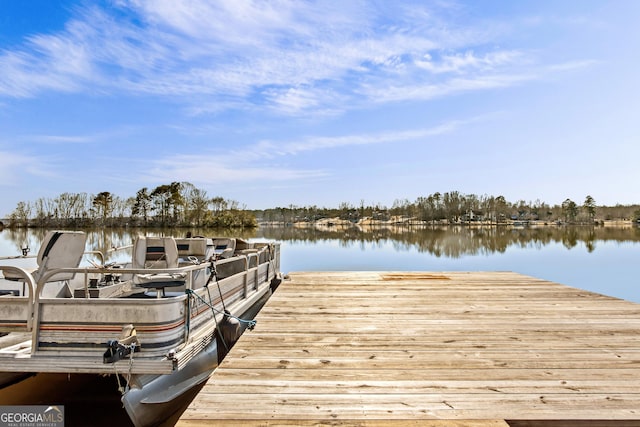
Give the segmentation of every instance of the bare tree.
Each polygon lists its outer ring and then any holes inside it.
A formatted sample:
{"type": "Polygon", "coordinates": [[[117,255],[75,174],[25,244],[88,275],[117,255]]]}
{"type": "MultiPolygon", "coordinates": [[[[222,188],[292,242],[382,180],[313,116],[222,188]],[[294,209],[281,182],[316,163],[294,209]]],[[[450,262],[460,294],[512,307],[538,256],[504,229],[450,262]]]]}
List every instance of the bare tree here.
{"type": "Polygon", "coordinates": [[[206,191],[197,188],[191,184],[185,183],[183,186],[183,199],[186,207],[185,210],[185,218],[187,222],[199,226],[202,224],[207,215],[209,202],[206,191]]]}
{"type": "Polygon", "coordinates": [[[16,208],[10,215],[10,220],[20,226],[27,226],[29,219],[31,216],[32,208],[29,203],[19,202],[16,207],[16,208]]]}
{"type": "Polygon", "coordinates": [[[214,215],[217,215],[227,208],[227,201],[222,197],[218,196],[210,199],[210,204],[214,213],[214,215]]]}

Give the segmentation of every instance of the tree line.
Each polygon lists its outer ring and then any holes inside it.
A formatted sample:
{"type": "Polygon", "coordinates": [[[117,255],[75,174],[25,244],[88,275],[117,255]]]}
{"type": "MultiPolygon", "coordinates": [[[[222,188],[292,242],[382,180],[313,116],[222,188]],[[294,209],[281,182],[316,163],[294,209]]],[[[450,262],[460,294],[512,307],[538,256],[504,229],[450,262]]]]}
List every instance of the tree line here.
{"type": "Polygon", "coordinates": [[[317,206],[300,207],[292,205],[259,211],[254,211],[260,221],[293,223],[298,222],[312,222],[327,218],[336,218],[356,222],[366,219],[382,221],[391,221],[398,218],[410,218],[423,222],[454,224],[473,222],[481,222],[497,224],[514,221],[529,221],[560,222],[572,224],[590,224],[607,220],[617,220],[636,221],[640,220],[640,205],[597,206],[595,199],[588,194],[580,204],[568,198],[559,205],[551,205],[539,200],[529,202],[522,200],[511,202],[500,196],[465,194],[455,191],[441,193],[437,192],[426,196],[422,196],[413,201],[406,199],[397,199],[390,208],[380,204],[366,204],[362,200],[358,206],[343,201],[337,208],[321,208],[317,206]]]}
{"type": "Polygon", "coordinates": [[[206,191],[198,188],[187,182],[174,182],[151,189],[145,187],[137,191],[136,195],[128,198],[122,198],[107,191],[92,195],[85,193],[64,193],[54,198],[40,198],[34,202],[19,202],[9,217],[10,227],[81,227],[104,226],[170,227],[212,227],[216,228],[257,227],[256,218],[236,201],[225,199],[221,197],[209,197],[206,191]]]}
{"type": "Polygon", "coordinates": [[[187,182],[174,182],[151,189],[145,187],[137,191],[136,195],[125,199],[106,191],[95,195],[83,193],[64,193],[54,198],[41,198],[33,202],[19,202],[9,218],[10,226],[59,227],[122,226],[151,227],[212,227],[217,228],[256,227],[259,222],[290,223],[299,222],[313,222],[327,218],[338,218],[352,222],[356,222],[368,219],[375,221],[391,221],[396,217],[424,222],[453,224],[479,222],[496,224],[514,221],[529,221],[560,222],[572,224],[591,224],[606,220],[640,220],[640,205],[597,206],[593,196],[587,195],[581,204],[568,198],[559,205],[550,205],[539,200],[510,202],[502,196],[464,194],[457,191],[439,192],[419,197],[415,200],[398,199],[389,207],[379,204],[367,204],[362,200],[358,206],[345,202],[334,208],[292,205],[261,210],[248,210],[237,202],[219,197],[208,197],[207,192],[187,182]]]}

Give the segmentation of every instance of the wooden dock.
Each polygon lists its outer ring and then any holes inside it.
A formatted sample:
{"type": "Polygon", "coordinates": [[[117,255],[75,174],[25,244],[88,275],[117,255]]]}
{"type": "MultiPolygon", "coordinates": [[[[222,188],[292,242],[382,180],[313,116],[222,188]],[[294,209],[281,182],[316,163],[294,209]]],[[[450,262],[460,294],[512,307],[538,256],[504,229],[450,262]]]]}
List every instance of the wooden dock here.
{"type": "Polygon", "coordinates": [[[395,272],[317,272],[290,274],[259,314],[255,330],[245,333],[178,421],[178,427],[312,425],[473,427],[578,426],[640,426],[640,304],[617,299],[510,272],[465,273],[395,272]]]}

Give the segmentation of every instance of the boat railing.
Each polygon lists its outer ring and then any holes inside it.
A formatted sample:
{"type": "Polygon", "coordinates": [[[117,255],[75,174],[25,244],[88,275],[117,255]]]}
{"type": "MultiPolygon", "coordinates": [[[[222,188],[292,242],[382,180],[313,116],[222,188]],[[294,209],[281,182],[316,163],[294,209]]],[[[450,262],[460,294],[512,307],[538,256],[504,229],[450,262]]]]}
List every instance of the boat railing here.
{"type": "MultiPolygon", "coordinates": [[[[34,282],[31,271],[35,270],[36,266],[28,269],[10,265],[0,265],[0,271],[16,272],[16,274],[11,277],[17,277],[13,281],[22,281],[17,279],[17,278],[21,276],[25,278],[24,284],[28,281],[34,282]]],[[[89,259],[90,264],[96,267],[105,265],[106,255],[101,251],[93,250],[83,252],[83,256],[89,255],[93,255],[99,258],[100,264],[97,264],[89,259]]],[[[0,257],[0,262],[5,261],[10,261],[32,259],[37,259],[37,255],[26,255],[26,251],[24,255],[4,256],[0,257]]],[[[133,246],[131,244],[126,246],[118,247],[113,247],[106,252],[110,254],[114,252],[130,248],[133,246]]],[[[57,271],[61,273],[61,270],[57,271]]],[[[24,296],[24,289],[23,294],[24,296]]]]}
{"type": "MultiPolygon", "coordinates": [[[[270,264],[275,253],[269,253],[264,262],[259,262],[262,250],[217,260],[211,260],[180,267],[155,269],[107,266],[64,268],[58,268],[44,272],[37,282],[26,270],[15,267],[0,267],[4,269],[19,270],[24,277],[28,291],[24,297],[2,297],[2,301],[8,303],[0,311],[0,322],[11,323],[11,328],[0,324],[0,330],[32,332],[31,354],[64,352],[83,353],[96,351],[87,348],[83,350],[79,344],[82,340],[90,342],[92,347],[104,344],[108,339],[117,337],[123,324],[137,323],[139,335],[158,342],[172,341],[172,345],[179,347],[201,334],[192,335],[190,328],[198,328],[214,317],[221,319],[224,306],[246,299],[260,284],[268,281],[277,269],[270,264]],[[149,288],[136,285],[133,279],[136,275],[146,275],[155,273],[185,275],[184,287],[159,298],[161,292],[157,288],[155,298],[127,298],[137,294],[144,294],[149,288]],[[73,280],[76,291],[81,290],[82,297],[74,296],[73,290],[64,296],[45,296],[45,290],[51,278],[61,273],[73,273],[77,277],[73,280]],[[92,296],[92,291],[98,290],[94,278],[117,274],[122,280],[101,287],[113,289],[104,296],[92,296]],[[61,347],[50,346],[57,342],[61,347]],[[78,344],[77,349],[69,347],[78,344]],[[208,306],[202,304],[206,299],[208,306]]],[[[150,354],[160,354],[159,347],[150,354]]]]}
{"type": "MultiPolygon", "coordinates": [[[[98,255],[102,264],[95,264],[88,266],[50,269],[44,272],[36,283],[31,273],[27,269],[15,266],[0,265],[0,271],[16,272],[23,277],[24,288],[23,294],[30,305],[42,299],[42,292],[47,284],[52,282],[51,278],[62,273],[73,273],[83,277],[83,298],[91,298],[90,288],[96,284],[90,280],[110,275],[115,275],[122,277],[121,284],[126,282],[136,275],[143,275],[163,273],[168,274],[187,274],[187,278],[184,282],[186,289],[194,289],[194,273],[207,269],[208,275],[212,269],[216,269],[216,279],[220,280],[234,275],[254,269],[261,265],[271,262],[274,257],[271,251],[260,249],[246,250],[233,257],[215,260],[197,261],[191,259],[191,264],[182,264],[178,267],[157,269],[153,268],[132,268],[125,265],[110,264],[104,265],[105,255],[99,251],[88,251],[84,254],[98,255]],[[24,290],[29,290],[28,295],[25,294],[24,290]]],[[[16,257],[6,257],[11,260],[16,257]]],[[[118,298],[117,292],[114,297],[118,298]]]]}
{"type": "Polygon", "coordinates": [[[0,266],[4,270],[24,276],[26,290],[22,296],[8,295],[0,297],[0,332],[14,332],[16,344],[0,349],[0,360],[19,358],[21,363],[0,364],[0,371],[58,372],[63,366],[75,372],[105,372],[102,357],[108,343],[122,338],[126,326],[133,326],[140,343],[133,365],[130,361],[116,361],[117,369],[128,369],[132,373],[168,373],[183,366],[215,337],[214,328],[223,320],[225,307],[242,312],[263,296],[279,273],[279,245],[275,244],[245,252],[229,258],[203,261],[189,260],[195,264],[166,269],[132,268],[130,263],[115,266],[101,265],[93,267],[61,268],[46,272],[36,281],[28,270],[13,266],[0,266]],[[184,287],[171,289],[161,298],[134,284],[133,277],[138,274],[157,273],[186,273],[184,287]],[[76,274],[66,285],[66,294],[57,293],[58,287],[52,283],[53,292],[47,289],[47,280],[62,272],[76,274]],[[118,275],[121,279],[103,287],[116,289],[105,294],[88,292],[97,283],[90,278],[118,275]],[[74,294],[73,289],[84,291],[81,298],[74,294]],[[225,269],[233,275],[222,275],[225,269]]]}
{"type": "MultiPolygon", "coordinates": [[[[128,279],[137,275],[162,274],[176,274],[187,273],[187,278],[184,283],[188,288],[192,287],[193,277],[194,271],[203,270],[209,266],[205,264],[187,266],[171,268],[154,269],[146,268],[135,268],[116,266],[106,266],[88,267],[66,268],[53,269],[44,273],[37,283],[36,292],[36,300],[40,297],[45,286],[50,283],[49,279],[59,273],[74,273],[83,276],[84,292],[84,298],[91,298],[89,290],[91,289],[91,280],[92,276],[117,275],[126,277],[118,283],[122,284],[129,281],[128,279]]],[[[133,288],[138,285],[132,284],[133,288]]],[[[139,289],[144,291],[144,288],[139,289]]],[[[115,297],[120,296],[116,294],[115,297]]]]}
{"type": "Polygon", "coordinates": [[[13,332],[28,332],[32,331],[33,323],[33,315],[36,285],[32,275],[25,269],[17,266],[0,266],[0,271],[6,271],[18,276],[24,277],[22,295],[7,294],[0,297],[0,331],[13,332]]]}
{"type": "MultiPolygon", "coordinates": [[[[24,259],[37,259],[37,255],[26,255],[1,256],[0,261],[10,261],[24,259]]],[[[106,257],[102,251],[94,250],[83,252],[83,255],[96,255],[100,260],[104,265],[106,257]]],[[[119,251],[131,248],[134,246],[132,245],[124,245],[126,246],[114,247],[107,250],[106,253],[109,254],[119,251]]]]}
{"type": "Polygon", "coordinates": [[[12,256],[4,256],[0,257],[0,261],[12,260],[23,259],[33,259],[37,258],[37,255],[14,255],[12,256]]]}
{"type": "Polygon", "coordinates": [[[82,254],[85,255],[96,255],[100,260],[100,264],[98,265],[104,265],[105,263],[105,255],[100,251],[86,251],[82,254]]]}

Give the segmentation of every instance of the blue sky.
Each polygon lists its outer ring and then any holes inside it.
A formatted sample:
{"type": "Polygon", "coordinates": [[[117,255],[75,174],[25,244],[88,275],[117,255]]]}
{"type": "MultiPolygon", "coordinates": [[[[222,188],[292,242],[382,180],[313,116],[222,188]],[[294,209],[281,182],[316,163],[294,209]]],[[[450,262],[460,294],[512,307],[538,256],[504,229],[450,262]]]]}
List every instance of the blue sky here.
{"type": "Polygon", "coordinates": [[[591,194],[598,204],[640,203],[640,1],[551,1],[286,1],[122,0],[98,1],[0,0],[0,218],[10,213],[18,202],[55,197],[64,192],[96,194],[106,190],[126,199],[139,190],[181,180],[252,209],[294,205],[338,206],[342,202],[390,205],[395,201],[448,191],[506,196],[507,200],[543,201],[557,205],[568,197],[580,204],[591,194]]]}

